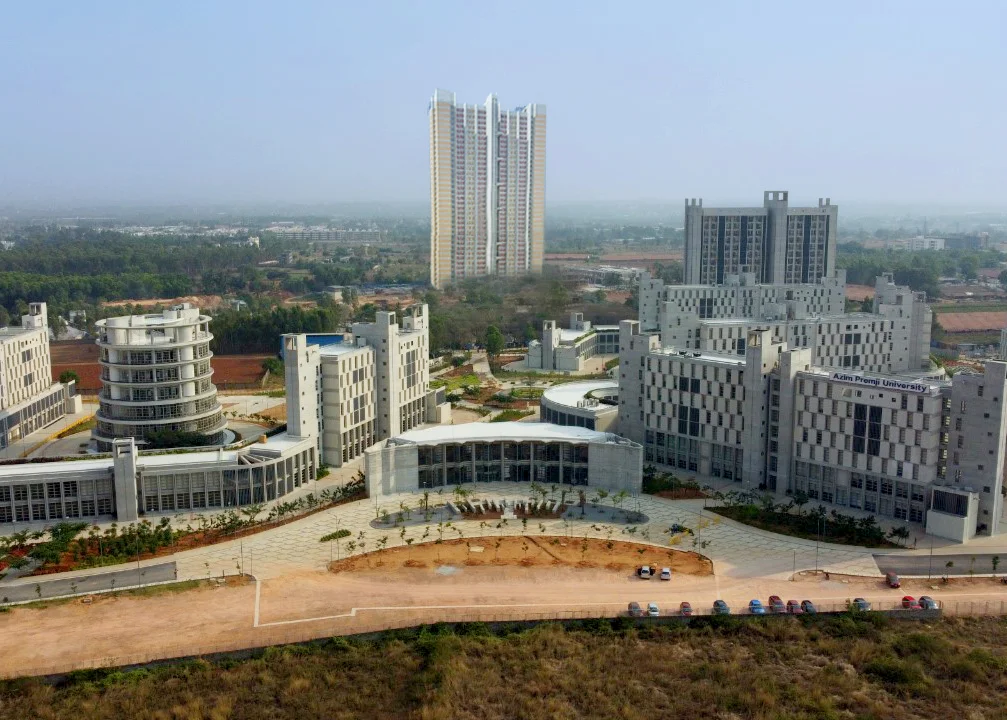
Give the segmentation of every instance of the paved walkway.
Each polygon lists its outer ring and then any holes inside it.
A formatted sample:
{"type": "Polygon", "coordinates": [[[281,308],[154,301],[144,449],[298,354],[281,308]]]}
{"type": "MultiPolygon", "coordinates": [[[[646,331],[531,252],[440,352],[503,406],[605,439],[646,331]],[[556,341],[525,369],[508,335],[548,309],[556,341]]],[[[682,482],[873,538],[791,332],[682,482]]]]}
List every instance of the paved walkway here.
{"type": "Polygon", "coordinates": [[[82,412],[67,415],[53,423],[38,430],[14,442],[9,446],[0,450],[0,459],[19,459],[33,453],[36,448],[50,437],[66,429],[80,420],[89,417],[95,413],[98,407],[97,403],[82,402],[82,412]]]}
{"type": "MultiPolygon", "coordinates": [[[[441,527],[444,538],[464,537],[471,538],[521,534],[627,539],[670,548],[668,529],[674,522],[694,529],[695,537],[681,536],[675,549],[694,550],[713,559],[717,575],[727,577],[788,577],[796,570],[820,568],[835,572],[868,575],[880,575],[872,551],[790,538],[758,530],[703,511],[702,500],[674,501],[644,495],[626,500],[625,509],[644,513],[649,521],[634,527],[621,522],[622,512],[611,508],[607,511],[620,517],[620,522],[565,520],[528,521],[526,528],[519,520],[500,526],[498,521],[453,520],[450,528],[441,527]]],[[[437,522],[421,523],[404,528],[375,529],[370,523],[384,512],[399,512],[401,502],[416,509],[422,501],[421,493],[405,493],[338,506],[276,528],[238,540],[179,553],[169,558],[177,563],[179,580],[246,572],[264,580],[302,571],[323,570],[331,559],[346,554],[348,541],[357,543],[357,552],[376,550],[383,541],[389,547],[402,546],[408,538],[418,542],[435,540],[438,536],[437,522]],[[320,537],[341,529],[349,530],[352,535],[340,543],[320,543],[320,537]]],[[[525,500],[532,498],[527,483],[478,483],[470,486],[478,499],[525,500]]],[[[430,494],[430,505],[441,504],[454,498],[450,492],[430,494]]],[[[164,557],[147,562],[164,563],[164,557]]],[[[347,468],[342,471],[350,475],[356,470],[347,468]]]]}

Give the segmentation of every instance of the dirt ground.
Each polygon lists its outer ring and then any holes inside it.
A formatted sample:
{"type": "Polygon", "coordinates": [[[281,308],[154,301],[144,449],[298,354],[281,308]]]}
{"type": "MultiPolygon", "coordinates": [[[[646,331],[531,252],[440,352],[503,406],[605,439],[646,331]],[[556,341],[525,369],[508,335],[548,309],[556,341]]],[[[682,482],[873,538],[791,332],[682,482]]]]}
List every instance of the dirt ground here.
{"type": "Polygon", "coordinates": [[[421,568],[445,566],[517,566],[526,567],[559,566],[582,568],[599,568],[620,572],[631,571],[645,563],[659,568],[671,567],[673,573],[701,576],[712,575],[712,562],[699,554],[628,542],[591,539],[526,535],[513,537],[446,540],[442,543],[429,543],[395,548],[359,555],[330,564],[330,570],[337,573],[377,568],[421,568]]]}
{"type": "Polygon", "coordinates": [[[454,408],[452,411],[452,418],[453,424],[459,425],[462,424],[480,421],[483,416],[474,411],[461,408],[454,408]]]}

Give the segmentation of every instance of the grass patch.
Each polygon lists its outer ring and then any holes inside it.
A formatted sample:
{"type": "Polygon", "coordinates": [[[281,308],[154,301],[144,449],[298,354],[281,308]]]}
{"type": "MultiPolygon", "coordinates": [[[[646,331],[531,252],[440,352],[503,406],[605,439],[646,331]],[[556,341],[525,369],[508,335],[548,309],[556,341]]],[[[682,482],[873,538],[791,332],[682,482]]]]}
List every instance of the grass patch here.
{"type": "Polygon", "coordinates": [[[884,539],[884,533],[871,518],[872,523],[869,527],[843,524],[827,519],[819,525],[817,517],[810,513],[795,514],[773,510],[767,510],[753,505],[712,506],[707,509],[723,516],[753,527],[780,534],[837,544],[845,544],[869,547],[903,547],[884,539]],[[822,534],[818,535],[820,526],[822,534]]]}
{"type": "Polygon", "coordinates": [[[435,379],[430,382],[431,388],[445,388],[446,392],[452,392],[470,386],[479,386],[480,382],[479,377],[472,372],[467,374],[450,377],[444,377],[435,379]]]}
{"type": "Polygon", "coordinates": [[[256,393],[257,395],[262,396],[273,398],[282,398],[286,397],[286,393],[285,389],[275,389],[273,390],[269,390],[264,392],[256,393]]]}
{"type": "Polygon", "coordinates": [[[295,646],[265,649],[246,659],[192,660],[128,670],[109,669],[76,672],[54,684],[34,679],[0,682],[0,718],[113,717],[349,718],[588,719],[673,717],[694,718],[923,718],[1000,717],[1007,695],[1003,674],[1007,625],[995,618],[944,620],[925,624],[923,632],[938,639],[941,654],[906,637],[920,633],[920,625],[864,616],[777,618],[772,622],[707,621],[684,625],[633,624],[625,618],[523,628],[512,624],[439,625],[405,629],[370,638],[338,638],[295,646]],[[832,632],[840,619],[850,634],[832,632]],[[911,648],[903,657],[893,647],[911,648]]]}
{"type": "Polygon", "coordinates": [[[525,417],[532,415],[534,411],[511,409],[507,409],[491,419],[489,422],[504,422],[517,421],[525,417]]]}
{"type": "Polygon", "coordinates": [[[544,389],[535,387],[526,387],[522,388],[513,388],[510,393],[514,398],[531,400],[532,399],[540,399],[544,392],[544,389]]]}

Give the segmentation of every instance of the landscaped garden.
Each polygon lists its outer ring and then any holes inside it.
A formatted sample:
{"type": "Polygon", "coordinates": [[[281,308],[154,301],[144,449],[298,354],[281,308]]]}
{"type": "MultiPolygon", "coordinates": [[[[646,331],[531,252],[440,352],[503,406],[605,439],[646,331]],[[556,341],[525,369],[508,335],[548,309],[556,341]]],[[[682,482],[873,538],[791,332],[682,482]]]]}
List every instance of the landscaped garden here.
{"type": "Polygon", "coordinates": [[[722,504],[707,509],[739,522],[771,532],[825,542],[873,547],[897,547],[895,540],[904,544],[910,533],[909,529],[904,526],[894,528],[886,533],[873,516],[857,517],[840,513],[835,510],[827,511],[823,504],[807,511],[803,509],[811,500],[802,492],[795,493],[786,503],[775,503],[773,495],[744,491],[731,491],[727,493],[713,493],[714,499],[722,504]]]}

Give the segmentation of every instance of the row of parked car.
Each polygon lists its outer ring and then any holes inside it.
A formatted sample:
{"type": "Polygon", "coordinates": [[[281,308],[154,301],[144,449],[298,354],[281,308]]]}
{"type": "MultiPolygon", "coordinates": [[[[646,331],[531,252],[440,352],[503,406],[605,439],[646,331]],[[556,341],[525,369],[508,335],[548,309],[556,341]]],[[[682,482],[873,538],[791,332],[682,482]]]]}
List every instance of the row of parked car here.
{"type": "MultiPolygon", "coordinates": [[[[768,602],[764,605],[760,599],[752,599],[748,605],[748,612],[752,615],[781,614],[798,615],[818,613],[815,604],[809,600],[788,600],[785,604],[779,596],[773,595],[768,598],[768,602]]],[[[902,598],[901,605],[903,609],[914,610],[935,610],[939,607],[936,601],[928,596],[921,596],[918,600],[911,596],[907,595],[902,598]]],[[[661,615],[659,606],[653,602],[648,603],[645,611],[638,602],[629,602],[628,615],[635,617],[649,616],[656,617],[661,615]]],[[[872,604],[863,597],[853,598],[849,605],[850,609],[862,611],[872,611],[872,604]]],[[[718,599],[712,604],[712,615],[731,615],[731,608],[724,600],[718,599]]],[[[693,608],[689,602],[684,601],[680,603],[678,614],[685,617],[693,616],[693,608]]]]}

